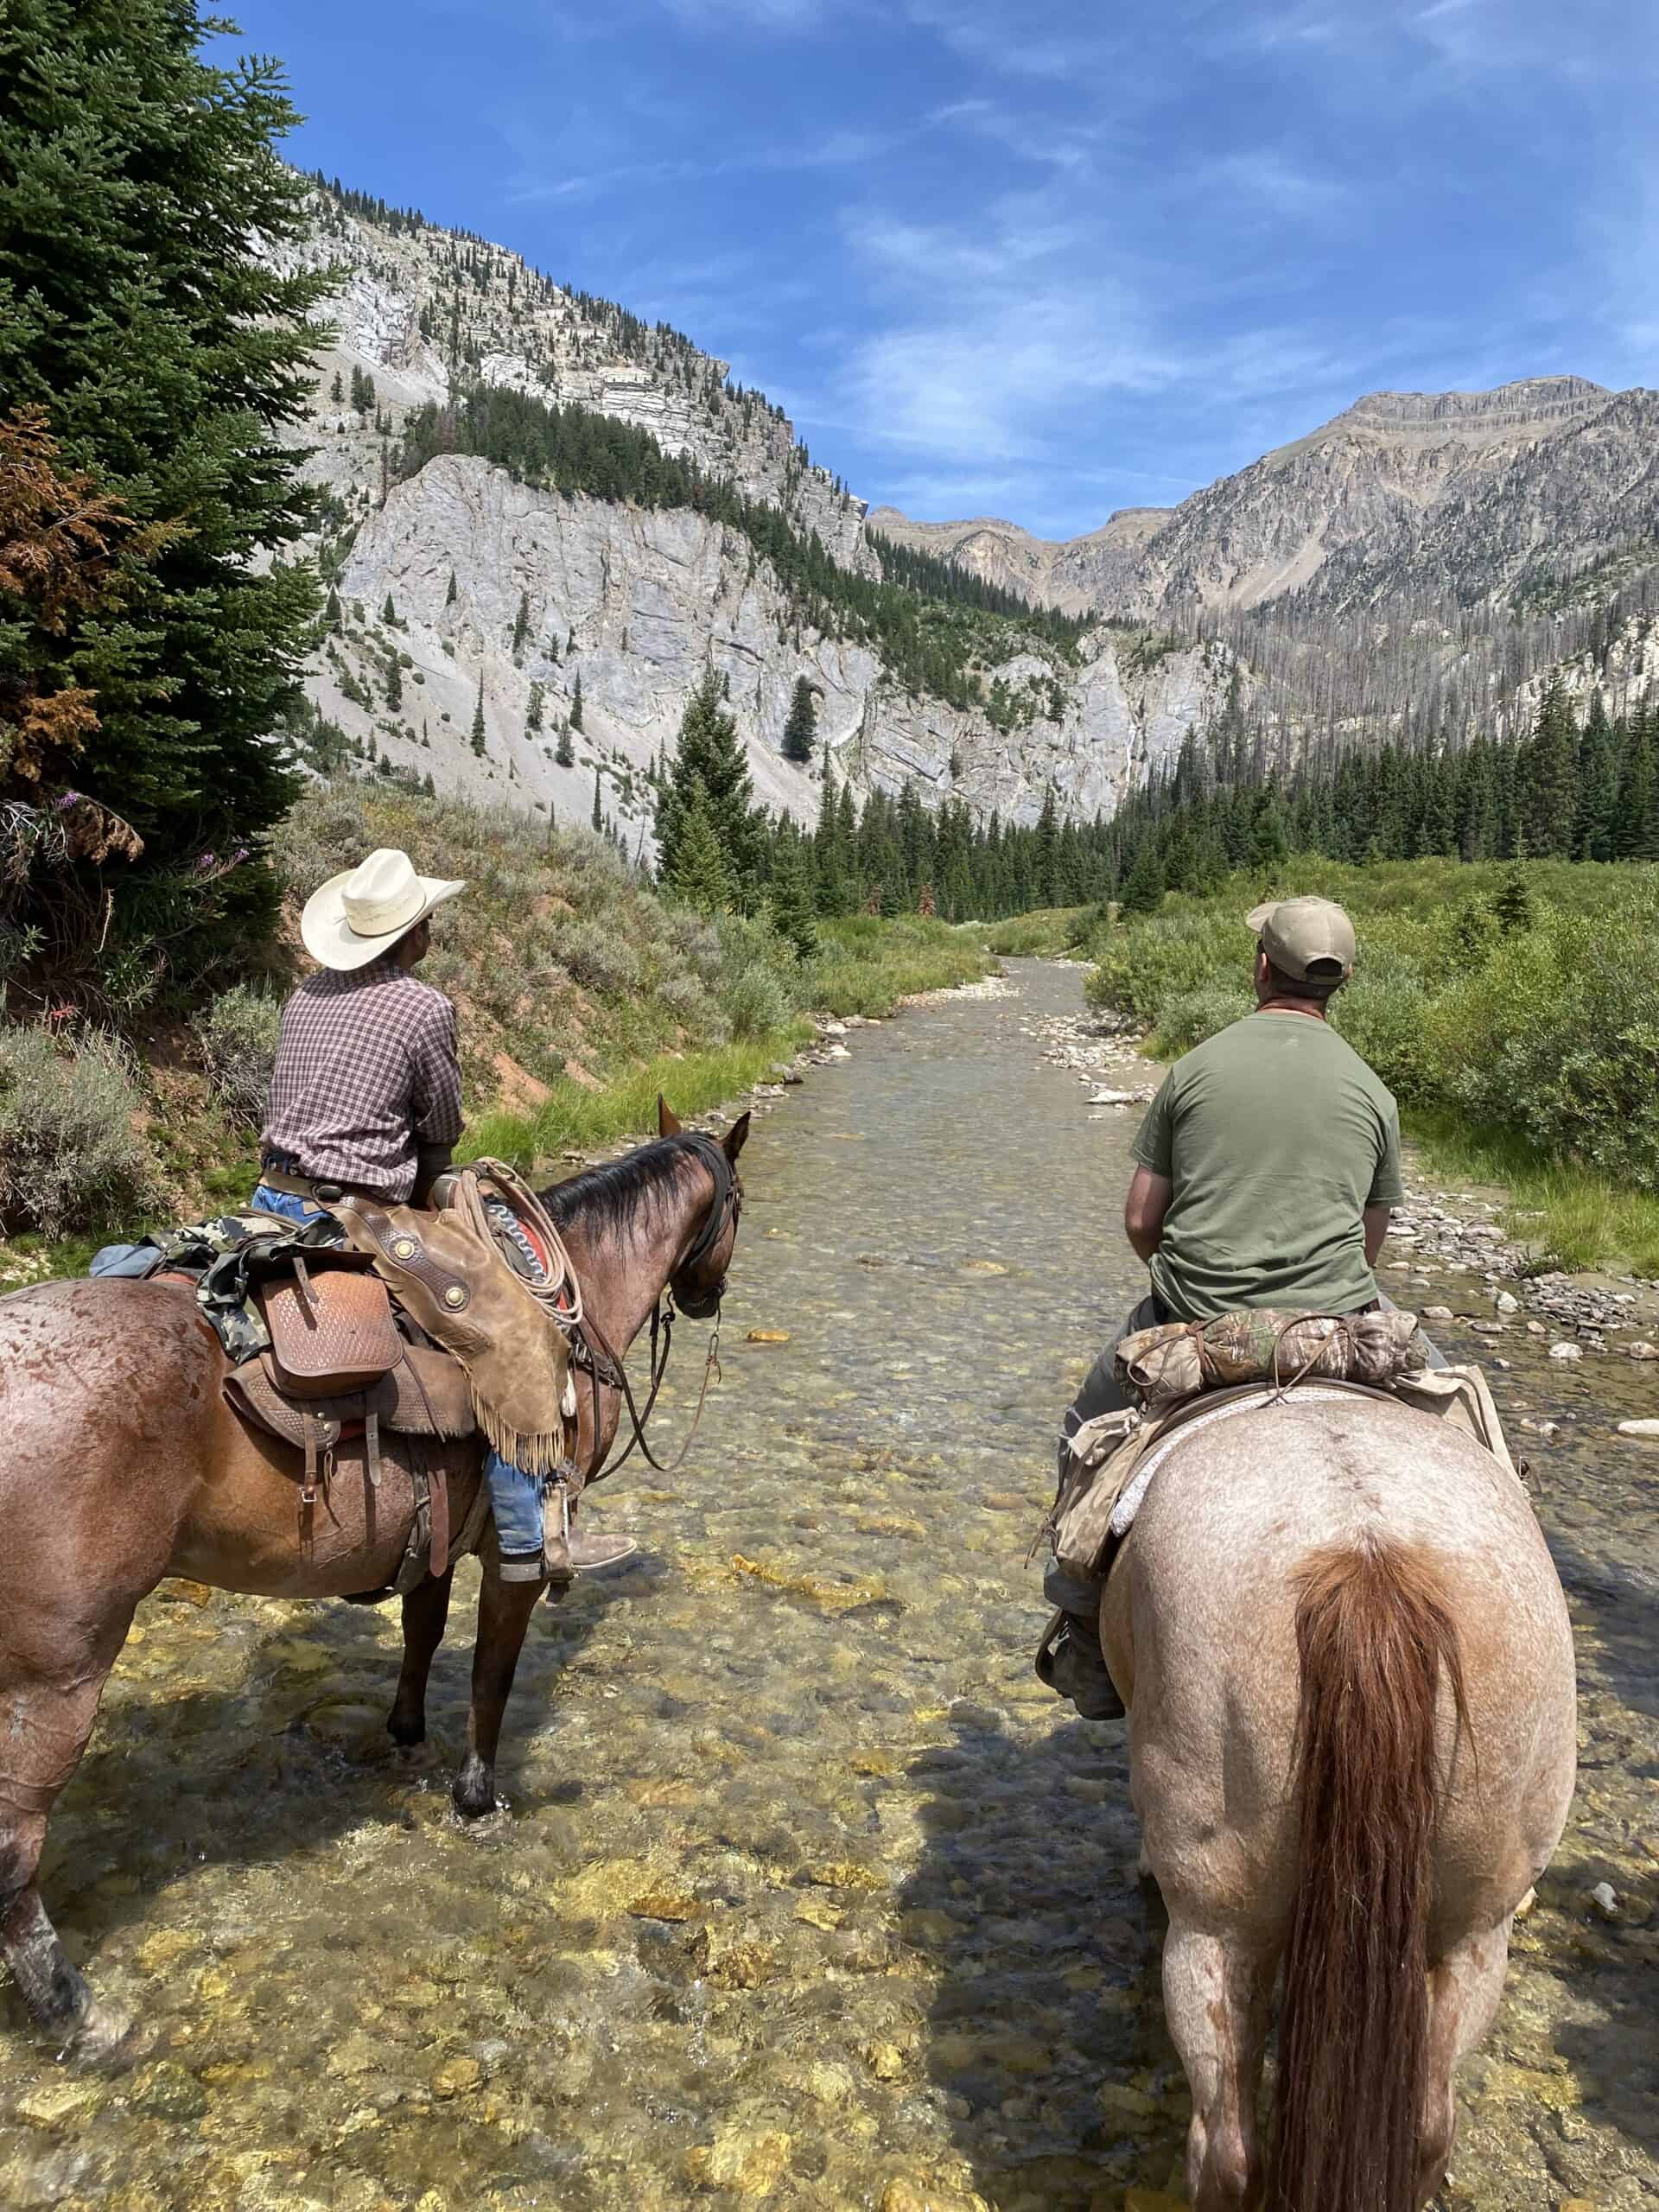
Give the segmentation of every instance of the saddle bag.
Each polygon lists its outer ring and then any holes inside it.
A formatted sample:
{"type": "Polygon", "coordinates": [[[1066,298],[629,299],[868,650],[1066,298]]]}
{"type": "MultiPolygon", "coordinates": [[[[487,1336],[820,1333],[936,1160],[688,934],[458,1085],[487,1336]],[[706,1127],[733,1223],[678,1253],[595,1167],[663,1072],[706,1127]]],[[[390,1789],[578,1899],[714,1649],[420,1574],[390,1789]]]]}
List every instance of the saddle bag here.
{"type": "Polygon", "coordinates": [[[1258,1381],[1285,1387],[1304,1379],[1352,1381],[1385,1390],[1425,1367],[1424,1343],[1416,1314],[1385,1309],[1348,1315],[1300,1314],[1265,1309],[1231,1313],[1205,1322],[1171,1323],[1129,1335],[1117,1346],[1116,1367],[1127,1394],[1149,1411],[1160,1410],[1203,1394],[1258,1381]]]}
{"type": "Polygon", "coordinates": [[[268,1282],[257,1294],[270,1339],[270,1372],[279,1391],[302,1400],[335,1397],[368,1389],[398,1364],[406,1347],[395,1325],[387,1287],[372,1270],[358,1268],[334,1268],[314,1273],[296,1256],[293,1277],[268,1282]]]}

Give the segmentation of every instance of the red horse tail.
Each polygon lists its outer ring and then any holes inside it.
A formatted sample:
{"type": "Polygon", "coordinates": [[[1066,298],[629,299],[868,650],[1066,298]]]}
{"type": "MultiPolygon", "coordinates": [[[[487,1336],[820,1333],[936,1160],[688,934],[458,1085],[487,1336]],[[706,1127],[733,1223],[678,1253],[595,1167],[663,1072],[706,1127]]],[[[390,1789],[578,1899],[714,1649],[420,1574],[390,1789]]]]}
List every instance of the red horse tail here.
{"type": "Polygon", "coordinates": [[[1467,1715],[1458,1635],[1437,1569],[1421,1552],[1370,1538],[1318,1553],[1303,1571],[1296,1620],[1301,1681],[1295,1785],[1300,1812],[1299,1867],[1285,1961],[1268,2212],[1414,2212],[1428,2037],[1427,1938],[1441,1790],[1435,1727],[1441,1670],[1453,1691],[1460,1729],[1467,1715]]]}

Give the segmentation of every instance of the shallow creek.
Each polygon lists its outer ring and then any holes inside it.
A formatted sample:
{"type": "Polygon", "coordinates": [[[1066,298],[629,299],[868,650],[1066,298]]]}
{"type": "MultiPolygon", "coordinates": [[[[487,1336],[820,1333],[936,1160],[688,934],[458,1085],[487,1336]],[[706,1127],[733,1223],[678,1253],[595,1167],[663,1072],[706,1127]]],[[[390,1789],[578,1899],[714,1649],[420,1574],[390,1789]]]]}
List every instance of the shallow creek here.
{"type": "MultiPolygon", "coordinates": [[[[269,1605],[171,1585],[146,1604],[107,1694],[94,1744],[54,1822],[45,1879],[65,1939],[110,1999],[143,2015],[152,2043],[139,2068],[110,2082],[63,2075],[24,2037],[14,1993],[0,1996],[0,2204],[140,2212],[632,2212],[751,2202],[889,2212],[1160,2212],[1177,2202],[1187,2095],[1160,2018],[1158,1913],[1138,1885],[1122,1732],[1071,1721],[1030,1674],[1043,1602],[1026,1553],[1050,1494],[1055,1419],[1136,1278],[1116,1222],[1135,1115],[1090,1116],[1075,1079],[1044,1065],[1022,1022],[1078,1004],[1077,972],[1021,963],[1014,996],[955,1001],[861,1033],[855,1052],[759,1123],[743,1163],[749,1201],[726,1317],[726,1371],[689,1467],[669,1483],[629,1472],[595,1496],[595,1522],[635,1531],[643,1559],[534,1621],[503,1745],[504,1813],[463,1833],[446,1795],[464,1735],[470,1566],[435,1671],[426,1752],[394,1755],[382,1731],[398,1663],[396,1611],[269,1605]]],[[[1560,1443],[1532,1450],[1535,1494],[1574,1606],[1583,1679],[1581,1784],[1573,1827],[1517,1943],[1500,2022],[1464,2078],[1464,2132],[1445,2206],[1636,2208],[1659,2193],[1659,1569],[1653,1530],[1658,1458],[1610,1435],[1619,1414],[1654,1411],[1652,1373],[1607,1357],[1565,1376],[1513,1334],[1500,1399],[1563,1422],[1560,1443]]],[[[1476,1283],[1437,1276],[1433,1296],[1473,1315],[1489,1310],[1476,1283]]],[[[701,1363],[686,1324],[679,1408],[701,1363]]]]}

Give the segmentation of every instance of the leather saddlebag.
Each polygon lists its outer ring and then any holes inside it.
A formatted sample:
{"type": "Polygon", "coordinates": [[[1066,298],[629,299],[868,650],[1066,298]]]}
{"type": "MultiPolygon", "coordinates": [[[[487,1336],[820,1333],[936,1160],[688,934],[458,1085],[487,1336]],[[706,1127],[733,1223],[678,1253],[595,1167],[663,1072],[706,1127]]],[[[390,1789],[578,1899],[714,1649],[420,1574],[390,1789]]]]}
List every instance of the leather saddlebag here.
{"type": "Polygon", "coordinates": [[[372,1271],[338,1268],[313,1273],[301,1267],[294,1277],[265,1284],[258,1296],[270,1337],[270,1372],[279,1391],[305,1399],[334,1397],[368,1389],[397,1365],[406,1347],[395,1325],[386,1286],[372,1271]]]}

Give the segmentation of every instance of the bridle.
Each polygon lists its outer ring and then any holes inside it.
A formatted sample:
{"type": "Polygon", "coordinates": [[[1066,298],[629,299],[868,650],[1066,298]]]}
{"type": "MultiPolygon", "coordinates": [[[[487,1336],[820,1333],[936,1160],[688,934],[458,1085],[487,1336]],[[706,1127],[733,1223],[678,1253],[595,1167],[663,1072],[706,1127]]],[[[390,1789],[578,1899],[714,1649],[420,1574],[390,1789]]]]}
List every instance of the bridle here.
{"type": "Polygon", "coordinates": [[[723,1147],[700,1132],[685,1132],[679,1140],[682,1148],[701,1160],[714,1179],[715,1194],[702,1224],[653,1304],[651,1319],[650,1389],[642,1411],[637,1402],[622,1360],[590,1313],[583,1313],[571,1332],[572,1363],[588,1373],[592,1390],[594,1439],[599,1436],[601,1387],[613,1387],[621,1395],[632,1431],[628,1445],[613,1461],[608,1456],[586,1479],[589,1483],[622,1466],[637,1448],[652,1469],[670,1475],[682,1466],[695,1440],[711,1382],[720,1379],[720,1311],[727,1284],[724,1274],[709,1291],[692,1293],[675,1286],[705,1263],[741,1219],[743,1195],[723,1147]],[[699,1398],[691,1427],[677,1455],[665,1465],[652,1451],[645,1433],[664,1379],[671,1350],[674,1323],[682,1311],[691,1320],[713,1319],[699,1398]]]}

